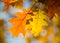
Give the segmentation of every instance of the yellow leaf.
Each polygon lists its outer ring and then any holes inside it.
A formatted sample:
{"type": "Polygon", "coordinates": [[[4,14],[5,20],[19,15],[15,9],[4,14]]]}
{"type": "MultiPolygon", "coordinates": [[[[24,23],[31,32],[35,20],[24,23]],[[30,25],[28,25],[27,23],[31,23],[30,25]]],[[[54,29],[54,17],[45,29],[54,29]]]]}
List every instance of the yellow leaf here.
{"type": "MultiPolygon", "coordinates": [[[[38,36],[40,32],[43,32],[44,31],[42,27],[48,24],[43,20],[46,18],[46,15],[44,15],[44,12],[40,10],[37,15],[36,11],[34,14],[34,16],[32,16],[33,20],[34,21],[30,22],[30,26],[29,28],[32,28],[31,32],[34,36],[38,36]]],[[[29,25],[25,26],[28,28],[28,27],[29,25]]]]}

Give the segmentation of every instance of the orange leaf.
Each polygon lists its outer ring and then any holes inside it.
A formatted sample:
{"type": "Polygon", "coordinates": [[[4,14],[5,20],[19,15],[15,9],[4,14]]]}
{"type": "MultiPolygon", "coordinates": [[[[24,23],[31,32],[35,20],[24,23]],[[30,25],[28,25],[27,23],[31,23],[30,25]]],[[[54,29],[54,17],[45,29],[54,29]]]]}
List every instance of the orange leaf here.
{"type": "Polygon", "coordinates": [[[21,33],[25,36],[26,30],[25,32],[25,27],[27,20],[31,19],[31,15],[27,14],[26,10],[25,12],[22,13],[18,12],[16,14],[17,18],[12,18],[9,22],[13,24],[14,25],[11,29],[10,27],[10,31],[12,32],[12,35],[16,37],[21,33]]]}
{"type": "Polygon", "coordinates": [[[14,6],[14,5],[17,0],[2,0],[4,3],[5,4],[4,9],[5,11],[10,5],[14,6]]]}

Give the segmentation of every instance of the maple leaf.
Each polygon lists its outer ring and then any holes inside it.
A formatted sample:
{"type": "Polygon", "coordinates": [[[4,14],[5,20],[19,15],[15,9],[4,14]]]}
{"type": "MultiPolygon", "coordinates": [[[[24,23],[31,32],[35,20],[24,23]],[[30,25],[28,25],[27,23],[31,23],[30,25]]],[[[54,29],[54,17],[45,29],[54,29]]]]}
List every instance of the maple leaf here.
{"type": "Polygon", "coordinates": [[[32,28],[31,31],[31,32],[34,36],[38,36],[40,32],[43,32],[44,31],[42,27],[45,25],[47,25],[47,23],[43,20],[47,17],[44,15],[44,12],[40,10],[38,13],[38,14],[34,12],[34,15],[36,16],[32,16],[33,20],[34,21],[30,22],[31,23],[25,26],[28,28],[32,28]]]}
{"type": "Polygon", "coordinates": [[[31,19],[31,15],[27,14],[27,11],[22,12],[24,13],[17,12],[16,14],[17,18],[12,18],[9,22],[13,24],[14,26],[10,28],[11,33],[12,31],[12,36],[15,37],[17,37],[21,32],[25,37],[26,30],[25,32],[25,27],[27,20],[31,19]]]}

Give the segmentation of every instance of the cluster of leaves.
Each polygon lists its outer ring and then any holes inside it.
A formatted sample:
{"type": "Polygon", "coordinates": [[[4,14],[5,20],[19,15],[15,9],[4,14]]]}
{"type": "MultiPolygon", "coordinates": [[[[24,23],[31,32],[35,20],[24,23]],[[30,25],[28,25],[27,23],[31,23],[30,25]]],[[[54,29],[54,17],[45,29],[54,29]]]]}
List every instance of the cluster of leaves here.
{"type": "Polygon", "coordinates": [[[35,36],[38,36],[40,32],[41,32],[45,31],[43,30],[43,26],[47,25],[47,23],[43,20],[47,18],[47,17],[44,13],[44,11],[40,10],[38,11],[40,12],[33,12],[32,11],[33,15],[32,14],[28,14],[29,10],[27,12],[25,9],[25,11],[21,13],[19,12],[16,13],[17,18],[13,18],[10,20],[10,24],[11,22],[14,26],[11,28],[10,29],[11,33],[12,31],[12,35],[17,37],[18,35],[18,34],[22,33],[25,37],[26,31],[27,28],[31,33],[32,34],[35,36]]]}
{"type": "MultiPolygon", "coordinates": [[[[55,28],[56,25],[58,27],[58,30],[60,31],[60,25],[59,24],[60,24],[59,9],[58,9],[58,5],[60,4],[53,0],[48,1],[48,4],[46,3],[46,6],[45,7],[47,7],[47,10],[48,10],[47,15],[45,14],[45,12],[42,10],[41,9],[38,8],[36,12],[36,8],[34,7],[33,9],[30,9],[34,11],[26,10],[22,12],[17,12],[15,16],[16,16],[16,18],[12,18],[10,21],[8,21],[14,25],[10,28],[10,32],[12,32],[12,35],[13,37],[18,37],[19,34],[22,33],[25,36],[27,31],[26,30],[29,30],[29,32],[36,38],[37,37],[40,41],[43,41],[43,43],[50,43],[48,41],[51,41],[50,39],[47,38],[53,37],[52,39],[52,41],[56,42],[56,43],[60,42],[59,36],[60,36],[59,34],[60,32],[58,32],[58,35],[55,35],[56,33],[55,29],[57,29],[57,28],[55,28]],[[40,33],[43,33],[44,32],[44,29],[47,31],[46,35],[42,35],[40,33]],[[46,29],[43,27],[46,26],[46,29]],[[52,22],[48,21],[51,20],[52,22]],[[55,13],[57,13],[56,15],[55,13]],[[53,6],[51,7],[51,6],[53,6]],[[38,10],[38,9],[40,9],[38,10]],[[53,11],[53,10],[55,10],[53,11]],[[48,17],[47,16],[48,15],[48,17]],[[47,19],[47,18],[49,18],[47,19]],[[48,19],[50,19],[48,20],[48,19]],[[51,2],[52,2],[52,3],[51,2]],[[34,8],[35,8],[35,9],[34,8]],[[55,16],[54,16],[55,15],[55,16]],[[54,18],[53,17],[54,17],[54,18]],[[51,19],[52,19],[52,20],[51,19]],[[53,36],[54,36],[54,37],[53,36]]],[[[30,37],[26,39],[28,40],[28,42],[30,43],[31,40],[30,37]]],[[[42,1],[44,3],[44,2],[42,1]]]]}

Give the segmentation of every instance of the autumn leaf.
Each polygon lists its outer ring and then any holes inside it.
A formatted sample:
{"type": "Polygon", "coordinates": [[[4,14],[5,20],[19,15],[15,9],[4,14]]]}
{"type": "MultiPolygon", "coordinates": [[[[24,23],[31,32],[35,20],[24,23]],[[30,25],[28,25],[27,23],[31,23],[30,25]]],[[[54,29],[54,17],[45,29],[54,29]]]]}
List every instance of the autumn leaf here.
{"type": "Polygon", "coordinates": [[[25,37],[26,30],[25,32],[25,27],[27,20],[31,19],[31,15],[27,14],[27,11],[22,12],[24,13],[17,12],[16,14],[17,18],[12,18],[9,22],[13,24],[13,27],[10,28],[11,33],[12,31],[12,36],[15,37],[17,37],[21,32],[25,37]]]}
{"type": "Polygon", "coordinates": [[[57,13],[60,17],[60,0],[48,0],[46,5],[48,8],[48,14],[47,14],[50,20],[51,19],[54,17],[55,13],[57,13]]]}
{"type": "Polygon", "coordinates": [[[36,16],[32,16],[33,20],[34,21],[30,22],[31,23],[25,26],[28,28],[32,28],[31,31],[31,32],[34,36],[38,36],[40,32],[43,32],[44,31],[42,27],[48,24],[43,20],[47,17],[44,15],[44,12],[40,10],[38,13],[34,12],[34,15],[36,16]]]}
{"type": "Polygon", "coordinates": [[[14,5],[17,0],[1,0],[3,1],[5,6],[4,5],[4,10],[6,10],[10,5],[14,6],[14,5]]]}

